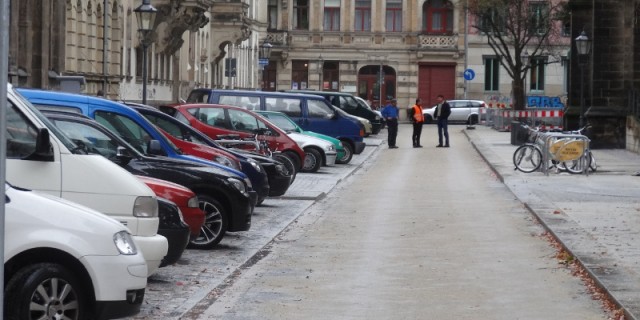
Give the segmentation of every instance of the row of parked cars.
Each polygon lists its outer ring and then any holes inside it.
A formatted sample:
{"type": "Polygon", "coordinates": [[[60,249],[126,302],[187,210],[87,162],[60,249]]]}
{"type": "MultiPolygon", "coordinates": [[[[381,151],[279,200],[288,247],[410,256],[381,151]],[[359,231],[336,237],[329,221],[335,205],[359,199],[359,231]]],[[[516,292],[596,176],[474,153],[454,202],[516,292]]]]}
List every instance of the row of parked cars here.
{"type": "Polygon", "coordinates": [[[175,263],[187,246],[203,249],[213,248],[229,232],[250,230],[253,209],[267,198],[284,195],[299,171],[316,172],[323,165],[346,164],[364,149],[364,127],[361,120],[352,118],[322,96],[297,93],[266,93],[247,91],[196,89],[189,100],[216,97],[215,105],[211,99],[156,108],[137,104],[127,104],[89,96],[30,89],[16,89],[9,85],[7,89],[7,169],[6,200],[7,230],[5,246],[6,319],[47,318],[106,319],[130,316],[138,312],[143,299],[147,277],[161,267],[175,263]]]}

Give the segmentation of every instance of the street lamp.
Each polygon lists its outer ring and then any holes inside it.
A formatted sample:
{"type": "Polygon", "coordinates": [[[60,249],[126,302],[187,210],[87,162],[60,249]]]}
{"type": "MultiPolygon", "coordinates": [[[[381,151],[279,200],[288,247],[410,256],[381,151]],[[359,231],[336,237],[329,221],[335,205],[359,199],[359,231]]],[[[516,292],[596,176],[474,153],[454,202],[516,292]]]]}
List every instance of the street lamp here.
{"type": "Polygon", "coordinates": [[[323,78],[322,76],[323,72],[324,60],[321,54],[318,59],[317,72],[318,70],[319,78],[319,91],[322,91],[323,78]]]}
{"type": "Polygon", "coordinates": [[[264,70],[269,63],[269,59],[271,55],[272,47],[273,47],[271,43],[266,39],[264,41],[260,46],[258,51],[259,61],[261,73],[262,82],[261,86],[262,90],[265,90],[265,72],[264,70]]]}
{"type": "Polygon", "coordinates": [[[578,62],[580,70],[580,79],[581,83],[580,90],[580,108],[579,127],[583,128],[585,124],[584,101],[584,69],[587,64],[588,56],[590,55],[592,42],[587,36],[584,29],[579,36],[575,40],[576,47],[578,56],[578,62]]]}
{"type": "Polygon", "coordinates": [[[138,30],[141,36],[141,44],[143,48],[142,75],[142,103],[146,105],[147,99],[147,58],[148,38],[153,30],[157,9],[150,4],[150,0],[143,0],[142,4],[134,10],[138,24],[138,30]]]}

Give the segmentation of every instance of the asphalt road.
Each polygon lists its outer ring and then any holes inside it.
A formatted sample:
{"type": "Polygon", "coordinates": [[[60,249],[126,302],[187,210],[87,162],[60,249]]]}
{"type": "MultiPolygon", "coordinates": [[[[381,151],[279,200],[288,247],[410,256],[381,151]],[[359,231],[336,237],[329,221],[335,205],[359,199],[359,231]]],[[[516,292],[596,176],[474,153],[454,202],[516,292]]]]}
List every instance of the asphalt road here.
{"type": "MultiPolygon", "coordinates": [[[[451,148],[435,148],[435,126],[425,126],[422,149],[410,149],[410,125],[401,125],[398,149],[390,150],[383,145],[352,175],[344,179],[325,197],[309,206],[251,261],[211,291],[181,319],[581,319],[607,319],[598,301],[592,300],[581,281],[555,259],[555,249],[541,236],[543,229],[509,190],[499,181],[460,131],[463,127],[451,126],[451,148]]],[[[166,301],[173,299],[168,291],[166,301]]]]}

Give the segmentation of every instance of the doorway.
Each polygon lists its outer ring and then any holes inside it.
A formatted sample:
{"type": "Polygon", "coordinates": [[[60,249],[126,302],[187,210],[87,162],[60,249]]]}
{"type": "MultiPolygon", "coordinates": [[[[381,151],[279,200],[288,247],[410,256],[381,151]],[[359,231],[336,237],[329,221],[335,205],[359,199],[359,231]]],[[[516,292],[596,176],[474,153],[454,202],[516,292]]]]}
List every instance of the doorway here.
{"type": "Polygon", "coordinates": [[[396,98],[396,75],[395,71],[392,67],[380,65],[369,65],[361,68],[358,73],[358,88],[357,95],[370,102],[372,108],[377,109],[385,105],[387,100],[396,98]],[[380,98],[382,95],[382,102],[380,98]]]}

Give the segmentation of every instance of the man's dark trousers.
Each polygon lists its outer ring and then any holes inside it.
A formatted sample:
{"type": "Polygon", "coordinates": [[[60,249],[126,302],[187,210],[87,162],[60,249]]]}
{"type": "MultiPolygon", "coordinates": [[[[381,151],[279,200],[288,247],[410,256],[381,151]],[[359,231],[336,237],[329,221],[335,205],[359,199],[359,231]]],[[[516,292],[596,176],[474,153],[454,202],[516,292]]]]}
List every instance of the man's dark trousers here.
{"type": "Polygon", "coordinates": [[[422,122],[414,122],[413,125],[413,131],[412,138],[413,146],[420,146],[420,141],[423,124],[422,122]]]}
{"type": "Polygon", "coordinates": [[[388,145],[391,147],[396,146],[396,140],[398,129],[398,120],[396,119],[387,119],[388,133],[388,145]]]}
{"type": "Polygon", "coordinates": [[[443,119],[439,118],[437,121],[438,132],[439,142],[439,146],[447,146],[448,148],[449,144],[448,123],[448,119],[443,119]],[[445,144],[443,145],[443,134],[445,139],[445,144]]]}

